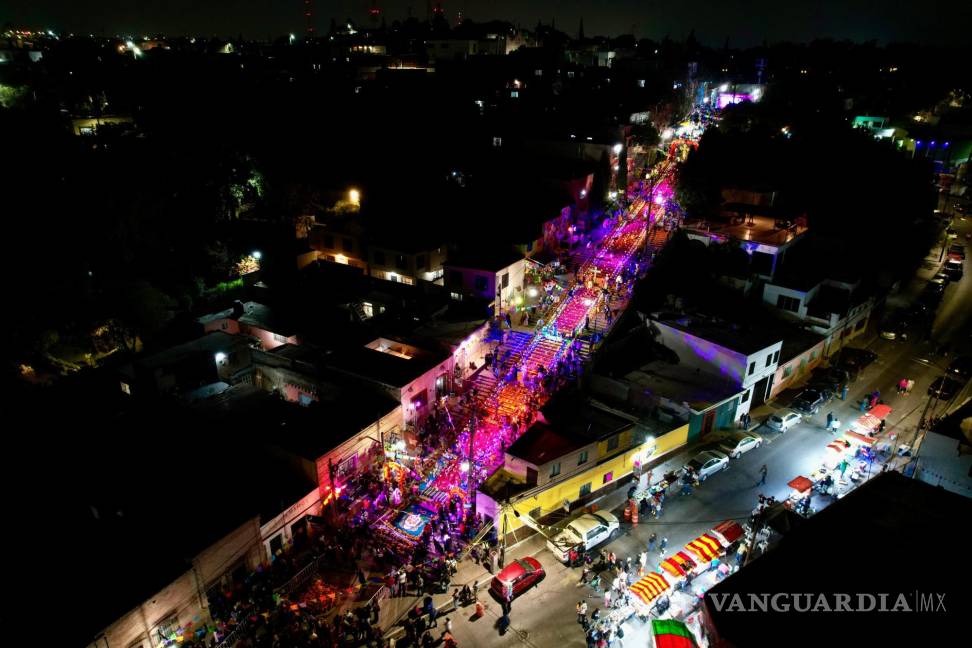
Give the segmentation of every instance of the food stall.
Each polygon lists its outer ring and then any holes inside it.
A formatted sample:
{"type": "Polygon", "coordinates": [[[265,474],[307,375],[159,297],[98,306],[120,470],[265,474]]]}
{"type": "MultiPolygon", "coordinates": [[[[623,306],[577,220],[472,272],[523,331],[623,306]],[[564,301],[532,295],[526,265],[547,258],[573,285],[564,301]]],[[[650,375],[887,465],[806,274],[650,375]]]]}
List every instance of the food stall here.
{"type": "Polygon", "coordinates": [[[671,586],[668,581],[661,573],[651,572],[629,587],[633,597],[633,611],[642,617],[648,617],[656,601],[663,595],[671,590],[671,586]]]}
{"type": "Polygon", "coordinates": [[[851,450],[851,446],[850,442],[843,438],[832,441],[827,445],[824,460],[824,465],[828,468],[832,470],[846,457],[851,450]]]}
{"type": "Polygon", "coordinates": [[[712,536],[708,534],[704,534],[694,540],[686,544],[686,548],[697,557],[700,564],[708,563],[724,554],[724,550],[720,542],[712,536]]]}
{"type": "Polygon", "coordinates": [[[891,407],[885,404],[878,404],[871,411],[858,417],[851,425],[851,432],[847,433],[854,433],[867,436],[874,436],[879,430],[882,422],[892,411],[891,407]]]}
{"type": "Polygon", "coordinates": [[[667,558],[660,563],[660,567],[666,572],[671,575],[673,579],[679,581],[685,578],[688,574],[697,573],[701,570],[697,561],[692,559],[688,554],[683,551],[679,551],[671,557],[667,558]]]}
{"type": "Polygon", "coordinates": [[[785,507],[792,510],[799,511],[802,502],[808,502],[811,496],[814,483],[809,478],[802,476],[798,476],[786,484],[793,489],[789,497],[784,503],[785,507]]]}
{"type": "Polygon", "coordinates": [[[709,534],[719,540],[725,550],[728,552],[729,548],[745,536],[745,529],[738,523],[732,520],[727,520],[714,527],[709,534]]]}

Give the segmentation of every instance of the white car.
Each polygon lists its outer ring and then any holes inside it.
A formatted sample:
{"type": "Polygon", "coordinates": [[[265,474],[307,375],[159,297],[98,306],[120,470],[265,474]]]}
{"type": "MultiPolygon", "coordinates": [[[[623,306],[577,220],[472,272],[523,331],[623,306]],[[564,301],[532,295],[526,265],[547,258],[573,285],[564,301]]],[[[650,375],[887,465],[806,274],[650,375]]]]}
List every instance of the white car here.
{"type": "Polygon", "coordinates": [[[710,475],[721,470],[726,470],[729,466],[729,458],[724,454],[714,451],[703,451],[687,463],[683,470],[687,472],[690,471],[696,475],[700,482],[705,480],[710,475]]]}
{"type": "Polygon", "coordinates": [[[764,440],[756,434],[738,431],[740,432],[734,432],[727,436],[720,446],[730,458],[737,459],[743,454],[760,446],[764,440]]]}
{"type": "Polygon", "coordinates": [[[582,551],[586,551],[617,534],[620,524],[617,517],[607,511],[599,511],[594,513],[584,514],[568,523],[565,529],[551,539],[547,540],[547,547],[558,560],[565,563],[569,560],[569,551],[573,546],[582,551]]]}
{"type": "Polygon", "coordinates": [[[789,429],[802,421],[802,417],[799,413],[790,411],[771,415],[767,420],[767,426],[784,434],[789,429]]]}

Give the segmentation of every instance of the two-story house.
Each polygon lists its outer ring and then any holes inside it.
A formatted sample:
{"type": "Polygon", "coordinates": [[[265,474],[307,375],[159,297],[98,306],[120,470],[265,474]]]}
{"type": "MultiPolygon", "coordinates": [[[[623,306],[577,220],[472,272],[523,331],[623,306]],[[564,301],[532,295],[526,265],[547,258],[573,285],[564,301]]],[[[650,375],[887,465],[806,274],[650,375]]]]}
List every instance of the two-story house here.
{"type": "Polygon", "coordinates": [[[795,277],[787,276],[763,285],[762,302],[773,309],[784,320],[800,324],[825,338],[824,354],[830,356],[865,330],[875,303],[874,296],[857,280],[843,280],[815,277],[795,277]]]}
{"type": "Polygon", "coordinates": [[[656,313],[650,316],[651,325],[657,333],[657,340],[677,355],[681,364],[714,374],[743,390],[736,413],[738,417],[763,403],[772,393],[774,376],[777,370],[783,339],[766,332],[756,325],[739,323],[700,315],[656,313]]]}
{"type": "MultiPolygon", "coordinates": [[[[477,511],[497,521],[505,501],[537,520],[575,510],[587,505],[624,484],[654,457],[663,455],[675,445],[684,443],[687,426],[681,423],[670,425],[651,425],[631,415],[587,398],[577,391],[559,393],[542,409],[542,417],[506,450],[503,465],[477,491],[477,511]]],[[[521,522],[508,518],[509,532],[516,532],[521,522]]]]}
{"type": "Polygon", "coordinates": [[[286,344],[300,344],[293,321],[278,311],[266,305],[251,301],[247,302],[236,301],[231,308],[201,317],[196,320],[206,333],[219,331],[233,335],[246,336],[258,341],[261,348],[268,350],[286,344]]]}
{"type": "Polygon", "coordinates": [[[522,305],[527,297],[524,293],[526,268],[530,261],[517,252],[511,251],[471,250],[452,254],[445,264],[445,284],[453,298],[474,297],[486,300],[493,303],[493,313],[498,316],[515,306],[522,305]]]}

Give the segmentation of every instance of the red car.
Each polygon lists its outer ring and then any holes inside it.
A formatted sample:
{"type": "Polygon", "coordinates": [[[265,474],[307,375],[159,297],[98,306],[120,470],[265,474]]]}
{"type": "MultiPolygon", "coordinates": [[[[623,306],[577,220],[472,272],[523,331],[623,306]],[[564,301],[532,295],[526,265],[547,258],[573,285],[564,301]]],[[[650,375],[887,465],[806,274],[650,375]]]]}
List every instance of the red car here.
{"type": "Polygon", "coordinates": [[[515,560],[509,564],[491,580],[491,592],[501,600],[509,601],[518,596],[545,577],[545,573],[540,563],[534,557],[527,557],[515,560]]]}

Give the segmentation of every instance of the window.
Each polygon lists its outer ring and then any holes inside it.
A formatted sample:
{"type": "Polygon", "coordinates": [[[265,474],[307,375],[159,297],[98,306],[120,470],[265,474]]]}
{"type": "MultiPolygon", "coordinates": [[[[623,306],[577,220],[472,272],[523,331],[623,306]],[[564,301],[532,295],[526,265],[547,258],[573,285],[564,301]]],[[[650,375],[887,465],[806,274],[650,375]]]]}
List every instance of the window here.
{"type": "Polygon", "coordinates": [[[502,275],[502,287],[506,289],[509,285],[509,273],[507,272],[502,275]]]}
{"type": "Polygon", "coordinates": [[[557,463],[551,464],[550,471],[550,477],[552,478],[558,476],[561,472],[561,465],[558,461],[557,463]]]}
{"type": "Polygon", "coordinates": [[[862,330],[865,326],[867,321],[866,319],[860,319],[862,320],[858,321],[854,327],[854,331],[858,331],[862,330]]]}
{"type": "Polygon", "coordinates": [[[578,462],[576,464],[581,465],[587,462],[589,458],[588,453],[589,452],[585,450],[580,453],[578,457],[578,462]]]}
{"type": "Polygon", "coordinates": [[[534,243],[533,241],[529,241],[526,245],[526,250],[527,252],[531,252],[533,248],[534,243]]]}
{"type": "Polygon", "coordinates": [[[810,360],[811,362],[817,359],[817,353],[815,350],[810,352],[810,360]]]}
{"type": "Polygon", "coordinates": [[[344,251],[349,253],[353,252],[353,243],[352,238],[344,237],[342,241],[342,247],[344,251]]]}
{"type": "Polygon", "coordinates": [[[579,490],[579,497],[583,498],[591,493],[591,483],[589,482],[582,485],[579,490]]]}
{"type": "Polygon", "coordinates": [[[403,255],[397,255],[396,260],[396,268],[403,270],[407,268],[406,257],[403,255]]]}
{"type": "Polygon", "coordinates": [[[374,264],[382,266],[386,265],[386,257],[384,251],[375,251],[373,257],[374,255],[374,264]]]}
{"type": "Polygon", "coordinates": [[[224,321],[224,322],[221,323],[221,330],[227,330],[228,326],[228,323],[224,321]]]}
{"type": "Polygon", "coordinates": [[[799,299],[779,294],[777,304],[778,308],[792,312],[798,312],[800,307],[800,301],[799,299]]]}
{"type": "Polygon", "coordinates": [[[274,333],[273,336],[273,340],[278,343],[282,344],[287,342],[288,338],[285,336],[278,334],[274,333]]]}
{"type": "Polygon", "coordinates": [[[772,363],[773,358],[773,354],[769,354],[766,359],[765,364],[766,367],[769,367],[772,363]]]}
{"type": "Polygon", "coordinates": [[[502,145],[502,137],[495,137],[495,135],[492,139],[492,145],[495,147],[501,147],[502,145]]]}
{"type": "Polygon", "coordinates": [[[331,235],[325,235],[323,238],[324,247],[330,249],[334,249],[334,237],[331,235]]]}
{"type": "Polygon", "coordinates": [[[783,377],[786,378],[793,374],[793,369],[792,365],[788,365],[784,370],[783,377]]]}
{"type": "Polygon", "coordinates": [[[482,276],[475,276],[475,288],[477,292],[481,293],[485,293],[487,290],[487,286],[488,286],[486,277],[482,276]]]}
{"type": "Polygon", "coordinates": [[[746,390],[743,395],[741,401],[741,403],[745,403],[749,401],[750,397],[750,390],[746,390]]]}
{"type": "Polygon", "coordinates": [[[460,293],[456,292],[450,292],[450,296],[452,300],[458,301],[462,301],[462,296],[460,293]]]}
{"type": "Polygon", "coordinates": [[[613,477],[613,470],[612,472],[608,472],[604,474],[603,479],[603,484],[606,484],[612,481],[613,477]]]}
{"type": "Polygon", "coordinates": [[[750,375],[754,374],[756,364],[755,362],[751,362],[749,366],[748,373],[750,375]]]}
{"type": "Polygon", "coordinates": [[[615,435],[608,439],[607,448],[609,451],[617,449],[619,446],[619,435],[615,435]]]}
{"type": "Polygon", "coordinates": [[[124,394],[131,395],[131,389],[129,384],[125,382],[120,382],[121,390],[124,394]]]}
{"type": "Polygon", "coordinates": [[[773,362],[775,362],[775,363],[779,361],[780,351],[778,350],[774,353],[773,358],[773,362]]]}

